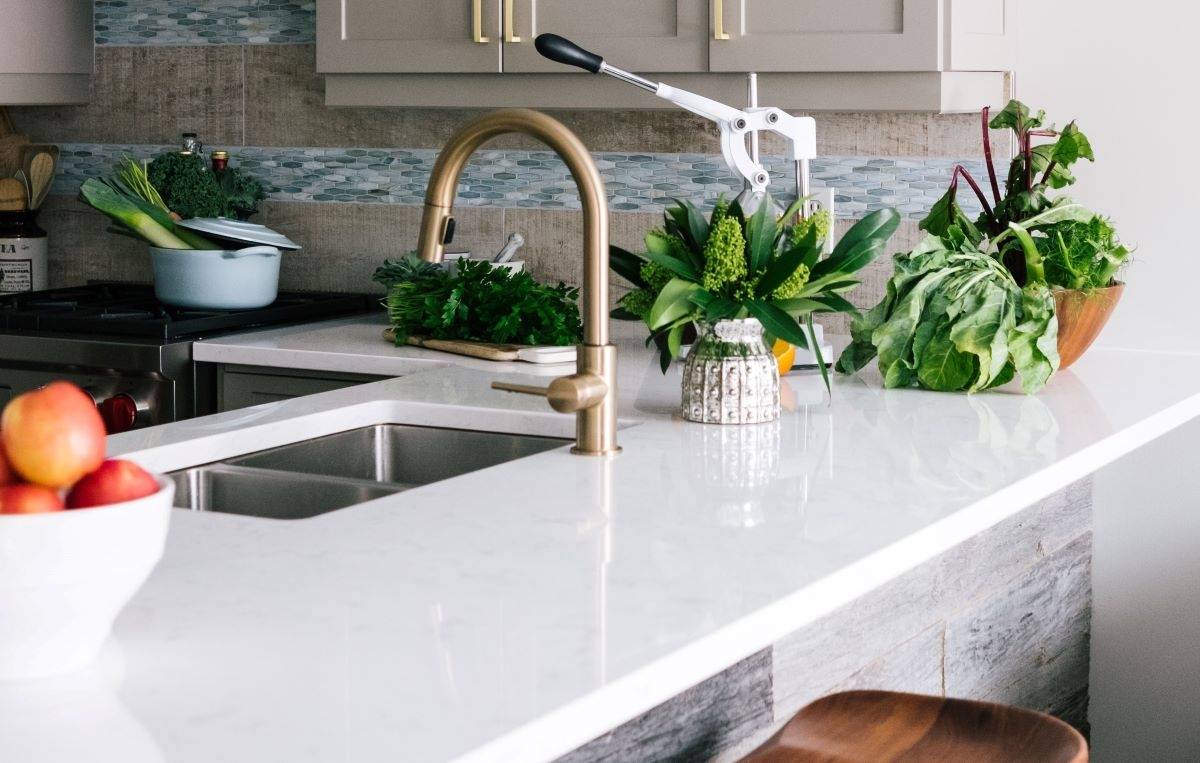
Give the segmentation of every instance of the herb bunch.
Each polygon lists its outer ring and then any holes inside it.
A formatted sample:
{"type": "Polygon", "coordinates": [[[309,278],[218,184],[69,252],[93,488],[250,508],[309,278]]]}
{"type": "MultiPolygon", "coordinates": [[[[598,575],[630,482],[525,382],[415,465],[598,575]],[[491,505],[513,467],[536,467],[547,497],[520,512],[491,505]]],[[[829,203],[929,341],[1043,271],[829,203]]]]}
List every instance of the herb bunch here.
{"type": "MultiPolygon", "coordinates": [[[[659,350],[663,372],[679,351],[686,328],[698,323],[749,317],[759,319],[769,335],[806,349],[809,345],[802,323],[811,330],[814,313],[855,311],[844,295],[860,284],[854,274],[880,254],[899,223],[899,215],[891,208],[873,213],[860,221],[843,236],[829,257],[821,259],[822,243],[828,235],[831,221],[826,214],[791,224],[801,202],[797,202],[780,217],[774,215],[769,197],[753,215],[747,216],[736,202],[718,201],[708,219],[689,201],[677,201],[666,210],[663,228],[645,235],[645,253],[635,254],[618,247],[610,247],[611,268],[638,288],[623,298],[613,317],[640,319],[646,323],[659,350]]],[[[824,375],[825,367],[817,347],[813,347],[824,375]]]]}
{"type": "Polygon", "coordinates": [[[384,303],[395,331],[397,345],[405,344],[410,336],[428,338],[536,345],[573,345],[582,339],[582,325],[577,303],[579,290],[560,283],[554,287],[539,283],[527,272],[516,272],[483,262],[459,259],[452,270],[428,263],[411,254],[395,261],[388,260],[374,273],[374,280],[388,288],[384,303]]]}

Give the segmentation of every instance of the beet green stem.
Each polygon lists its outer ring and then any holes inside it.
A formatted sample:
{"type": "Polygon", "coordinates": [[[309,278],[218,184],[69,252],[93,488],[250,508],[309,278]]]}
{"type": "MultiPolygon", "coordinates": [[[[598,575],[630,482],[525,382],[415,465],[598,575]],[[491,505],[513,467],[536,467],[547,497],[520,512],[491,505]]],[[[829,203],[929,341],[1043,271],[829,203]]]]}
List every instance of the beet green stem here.
{"type": "Polygon", "coordinates": [[[993,161],[992,150],[990,140],[989,120],[990,110],[990,106],[984,106],[981,115],[983,149],[992,192],[996,204],[999,204],[1001,200],[998,183],[993,161]]]}

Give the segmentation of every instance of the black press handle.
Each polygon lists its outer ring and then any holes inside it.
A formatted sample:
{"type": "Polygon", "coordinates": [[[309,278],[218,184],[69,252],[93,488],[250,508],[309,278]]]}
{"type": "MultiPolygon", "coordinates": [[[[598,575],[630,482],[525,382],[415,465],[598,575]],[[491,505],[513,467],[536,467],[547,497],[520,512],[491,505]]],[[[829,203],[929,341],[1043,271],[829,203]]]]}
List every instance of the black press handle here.
{"type": "Polygon", "coordinates": [[[581,68],[592,73],[599,73],[604,62],[602,57],[586,50],[567,39],[556,34],[544,33],[535,38],[535,48],[543,57],[559,63],[581,68]]]}

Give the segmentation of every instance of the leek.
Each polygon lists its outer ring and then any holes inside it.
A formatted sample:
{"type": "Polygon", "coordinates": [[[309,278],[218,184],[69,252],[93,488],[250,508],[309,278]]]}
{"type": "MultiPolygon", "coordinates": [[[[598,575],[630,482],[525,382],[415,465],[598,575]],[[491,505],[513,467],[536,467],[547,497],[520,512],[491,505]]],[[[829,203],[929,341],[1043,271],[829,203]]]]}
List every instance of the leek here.
{"type": "Polygon", "coordinates": [[[90,205],[154,246],[169,249],[192,249],[192,247],[172,230],[174,226],[170,228],[156,220],[133,199],[102,181],[92,178],[83,182],[80,193],[84,200],[90,205]]]}
{"type": "Polygon", "coordinates": [[[117,190],[122,193],[158,222],[188,244],[188,248],[209,250],[221,248],[199,234],[177,224],[179,217],[171,212],[156,188],[150,183],[145,168],[139,163],[125,156],[118,166],[116,175],[104,181],[117,190]]]}

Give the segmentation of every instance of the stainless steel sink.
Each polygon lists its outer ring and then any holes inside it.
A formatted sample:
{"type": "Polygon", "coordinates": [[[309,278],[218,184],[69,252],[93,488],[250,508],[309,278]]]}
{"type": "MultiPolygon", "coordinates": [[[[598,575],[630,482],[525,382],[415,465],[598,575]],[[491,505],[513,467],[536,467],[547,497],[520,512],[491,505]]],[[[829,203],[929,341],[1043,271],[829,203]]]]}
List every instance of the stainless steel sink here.
{"type": "Polygon", "coordinates": [[[569,443],[568,439],[387,424],[347,431],[176,472],[170,475],[177,487],[175,505],[180,508],[282,519],[298,519],[310,517],[559,447],[569,443]]]}
{"type": "Polygon", "coordinates": [[[387,424],[349,431],[281,447],[230,460],[226,463],[249,467],[379,481],[409,487],[428,484],[563,446],[568,440],[534,436],[387,424]]]}
{"type": "Polygon", "coordinates": [[[195,468],[170,474],[176,485],[175,505],[180,508],[238,514],[280,519],[302,519],[361,503],[398,492],[400,486],[389,486],[374,482],[350,480],[334,480],[291,473],[215,465],[195,468]]]}

